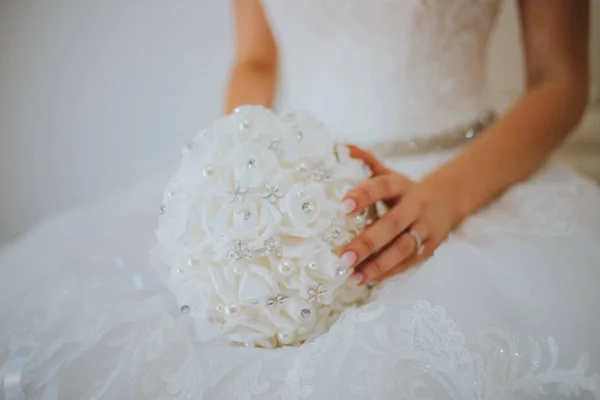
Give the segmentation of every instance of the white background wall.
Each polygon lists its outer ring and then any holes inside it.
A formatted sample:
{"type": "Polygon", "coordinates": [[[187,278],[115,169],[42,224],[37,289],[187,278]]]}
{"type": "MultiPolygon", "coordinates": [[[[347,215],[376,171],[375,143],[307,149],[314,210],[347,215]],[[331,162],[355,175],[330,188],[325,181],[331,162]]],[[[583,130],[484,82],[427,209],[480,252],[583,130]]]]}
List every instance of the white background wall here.
{"type": "MultiPolygon", "coordinates": [[[[0,243],[17,235],[48,215],[93,201],[112,192],[126,188],[138,180],[163,170],[179,160],[180,146],[197,130],[219,114],[231,53],[230,0],[109,0],[95,1],[63,0],[0,0],[0,243]]],[[[490,61],[491,87],[511,98],[521,86],[518,33],[512,0],[506,0],[494,41],[490,61]]],[[[594,18],[600,26],[600,5],[594,0],[594,18]]],[[[596,77],[600,76],[600,62],[595,62],[596,77]]],[[[600,38],[597,25],[594,36],[600,38]]]]}

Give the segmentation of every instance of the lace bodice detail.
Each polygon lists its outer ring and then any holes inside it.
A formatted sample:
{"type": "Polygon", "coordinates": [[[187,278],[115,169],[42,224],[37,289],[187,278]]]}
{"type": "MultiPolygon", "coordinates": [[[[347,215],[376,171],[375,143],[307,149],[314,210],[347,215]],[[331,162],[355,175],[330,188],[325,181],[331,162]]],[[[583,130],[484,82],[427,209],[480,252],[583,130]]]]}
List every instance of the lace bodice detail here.
{"type": "Polygon", "coordinates": [[[483,95],[487,44],[498,7],[498,0],[301,0],[262,0],[279,47],[282,69],[282,91],[279,98],[282,105],[309,111],[328,123],[344,139],[365,145],[392,139],[405,139],[433,134],[450,127],[472,121],[487,105],[483,95]]]}

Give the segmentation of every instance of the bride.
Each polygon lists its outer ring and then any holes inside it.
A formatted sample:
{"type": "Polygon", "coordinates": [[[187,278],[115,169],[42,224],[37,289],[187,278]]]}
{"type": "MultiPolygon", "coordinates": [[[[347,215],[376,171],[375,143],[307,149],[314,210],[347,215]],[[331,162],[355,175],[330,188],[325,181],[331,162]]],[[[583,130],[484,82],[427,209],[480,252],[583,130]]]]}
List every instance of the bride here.
{"type": "Polygon", "coordinates": [[[388,213],[348,245],[342,258],[357,284],[375,284],[372,302],[361,308],[347,310],[329,332],[299,348],[266,349],[234,347],[219,338],[202,341],[194,337],[190,318],[182,313],[148,261],[163,181],[142,185],[125,195],[86,210],[72,211],[40,226],[0,252],[0,397],[7,399],[432,399],[600,399],[600,327],[597,310],[600,300],[600,189],[574,172],[544,162],[578,122],[586,106],[588,82],[588,1],[519,0],[528,89],[507,113],[493,120],[483,94],[486,48],[500,0],[237,0],[234,7],[237,26],[236,62],[229,86],[227,110],[245,103],[272,105],[279,71],[283,85],[279,94],[282,105],[307,110],[328,124],[375,171],[373,178],[348,194],[342,204],[349,214],[381,199],[389,205],[388,213]]]}

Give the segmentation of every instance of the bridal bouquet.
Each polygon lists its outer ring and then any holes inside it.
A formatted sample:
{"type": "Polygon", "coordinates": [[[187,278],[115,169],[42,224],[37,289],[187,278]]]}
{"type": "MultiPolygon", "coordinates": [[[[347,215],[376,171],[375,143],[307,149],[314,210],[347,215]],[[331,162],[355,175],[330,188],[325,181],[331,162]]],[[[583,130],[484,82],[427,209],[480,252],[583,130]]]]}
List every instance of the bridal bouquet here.
{"type": "Polygon", "coordinates": [[[346,192],[368,178],[370,172],[362,162],[350,158],[347,147],[335,143],[323,124],[309,116],[293,113],[280,116],[261,106],[246,106],[215,122],[211,128],[198,134],[185,149],[182,163],[168,183],[160,211],[157,252],[170,268],[168,283],[179,303],[181,311],[194,318],[199,336],[205,334],[208,320],[233,342],[248,346],[271,347],[300,344],[307,339],[325,331],[343,309],[366,300],[367,290],[348,281],[351,272],[339,266],[338,250],[371,221],[371,211],[351,217],[345,215],[341,207],[341,201],[346,192]]]}

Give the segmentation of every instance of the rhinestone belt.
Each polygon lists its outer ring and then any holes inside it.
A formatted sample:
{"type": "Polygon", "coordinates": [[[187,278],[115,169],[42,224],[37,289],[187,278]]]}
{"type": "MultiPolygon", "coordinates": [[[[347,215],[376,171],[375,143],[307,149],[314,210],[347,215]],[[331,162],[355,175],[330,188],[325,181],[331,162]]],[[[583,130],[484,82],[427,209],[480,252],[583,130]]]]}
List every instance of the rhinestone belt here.
{"type": "Polygon", "coordinates": [[[463,145],[483,131],[495,120],[496,116],[494,112],[490,111],[486,111],[472,123],[464,126],[462,126],[433,135],[411,140],[402,140],[381,142],[368,148],[375,154],[383,158],[422,154],[452,149],[463,145]]]}

